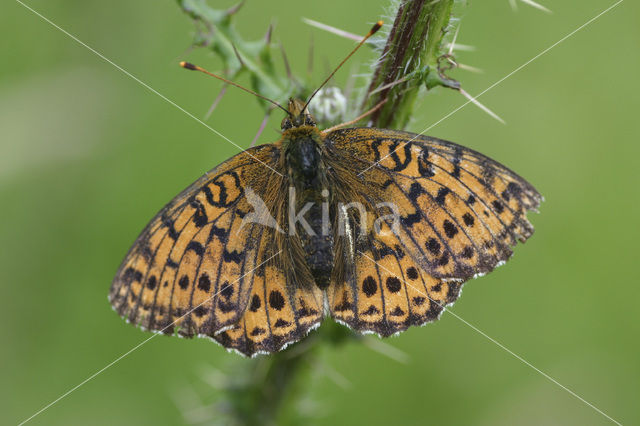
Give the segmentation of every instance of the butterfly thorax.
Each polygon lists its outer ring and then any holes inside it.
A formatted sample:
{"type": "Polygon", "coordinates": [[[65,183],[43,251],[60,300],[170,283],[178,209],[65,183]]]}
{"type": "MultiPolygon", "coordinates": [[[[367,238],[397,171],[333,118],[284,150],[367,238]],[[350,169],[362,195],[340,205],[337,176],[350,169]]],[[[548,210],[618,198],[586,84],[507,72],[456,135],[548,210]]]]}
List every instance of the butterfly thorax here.
{"type": "Polygon", "coordinates": [[[281,144],[281,165],[287,172],[290,184],[294,186],[300,195],[304,194],[306,198],[314,198],[319,199],[321,191],[327,187],[326,165],[323,159],[323,137],[316,125],[314,118],[305,108],[301,101],[290,99],[289,104],[290,115],[283,120],[281,125],[283,133],[281,144]]]}
{"type": "Polygon", "coordinates": [[[291,184],[296,187],[299,193],[318,192],[326,187],[326,168],[323,158],[320,133],[316,127],[305,126],[296,128],[285,132],[283,142],[282,159],[291,184]]]}

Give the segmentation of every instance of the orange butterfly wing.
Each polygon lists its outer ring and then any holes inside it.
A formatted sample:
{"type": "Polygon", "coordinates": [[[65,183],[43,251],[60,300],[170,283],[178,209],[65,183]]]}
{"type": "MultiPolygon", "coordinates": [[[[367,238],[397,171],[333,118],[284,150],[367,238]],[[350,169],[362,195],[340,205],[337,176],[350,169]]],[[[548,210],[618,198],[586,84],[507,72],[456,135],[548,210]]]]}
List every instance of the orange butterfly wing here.
{"type": "MultiPolygon", "coordinates": [[[[303,337],[321,322],[325,308],[333,318],[361,332],[373,332],[386,336],[437,319],[445,306],[458,298],[463,281],[490,271],[509,258],[517,241],[524,241],[534,232],[525,212],[537,208],[542,198],[530,184],[507,168],[481,154],[452,143],[409,133],[375,129],[344,129],[327,134],[325,151],[334,201],[363,201],[373,218],[381,214],[372,207],[380,202],[393,203],[400,219],[397,227],[388,219],[381,223],[385,234],[370,232],[358,235],[356,221],[334,204],[334,212],[349,224],[347,235],[335,235],[335,266],[326,295],[316,286],[300,256],[299,237],[278,235],[275,230],[258,223],[245,224],[243,219],[255,209],[249,197],[252,191],[265,201],[267,210],[283,225],[289,181],[281,167],[279,143],[249,149],[216,167],[176,197],[147,226],[128,253],[113,282],[110,294],[111,305],[124,317],[143,328],[188,336],[209,336],[226,347],[248,355],[274,352],[303,337]]],[[[373,219],[366,225],[373,230],[373,219]]]]}
{"type": "Polygon", "coordinates": [[[109,297],[114,309],[129,321],[144,328],[169,334],[175,332],[186,337],[209,336],[227,347],[249,355],[259,352],[272,352],[302,337],[321,321],[321,298],[311,290],[303,292],[288,291],[295,283],[287,282],[278,250],[273,243],[273,233],[263,226],[253,223],[243,224],[243,218],[253,209],[246,197],[246,188],[250,188],[263,199],[273,203],[284,202],[276,197],[283,178],[270,169],[277,170],[280,153],[278,144],[270,144],[244,151],[211,170],[175,198],[155,216],[138,238],[123,261],[112,284],[109,297]]]}
{"type": "Polygon", "coordinates": [[[353,248],[342,255],[353,256],[353,266],[344,279],[330,288],[329,303],[333,317],[359,331],[371,331],[383,335],[390,335],[437,318],[445,305],[456,300],[463,282],[475,276],[489,272],[509,258],[517,241],[525,241],[534,231],[526,216],[526,211],[537,208],[542,198],[530,184],[509,169],[477,152],[450,142],[410,133],[380,129],[340,129],[327,135],[331,147],[351,168],[346,174],[354,174],[370,185],[369,195],[372,202],[391,202],[396,206],[400,217],[399,226],[384,236],[371,233],[363,238],[353,237],[353,248]]]}

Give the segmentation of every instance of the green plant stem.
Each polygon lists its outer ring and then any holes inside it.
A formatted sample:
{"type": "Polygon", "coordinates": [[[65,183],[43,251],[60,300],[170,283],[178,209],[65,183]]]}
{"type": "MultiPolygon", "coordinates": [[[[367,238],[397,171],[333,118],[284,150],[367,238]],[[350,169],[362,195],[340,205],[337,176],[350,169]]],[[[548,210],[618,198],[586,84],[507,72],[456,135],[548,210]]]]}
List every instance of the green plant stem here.
{"type": "Polygon", "coordinates": [[[401,0],[395,19],[379,61],[376,66],[361,111],[366,111],[372,108],[386,98],[386,103],[366,120],[374,127],[401,129],[408,124],[420,86],[421,79],[409,78],[398,84],[392,84],[412,74],[416,75],[426,66],[436,69],[438,58],[441,54],[440,45],[450,18],[453,0],[401,0]],[[388,85],[389,87],[374,93],[376,89],[388,85]]]}
{"type": "Polygon", "coordinates": [[[251,370],[252,379],[243,386],[230,389],[228,398],[234,403],[234,418],[240,423],[246,425],[277,425],[277,416],[283,403],[291,393],[291,389],[295,387],[293,383],[302,377],[301,371],[313,355],[313,351],[306,351],[302,354],[290,356],[287,350],[267,357],[261,357],[253,362],[251,370]]]}
{"type": "MultiPolygon", "coordinates": [[[[282,409],[286,404],[294,405],[301,395],[310,390],[304,384],[312,369],[320,349],[326,345],[337,346],[358,337],[346,327],[331,322],[324,324],[319,330],[308,336],[301,342],[290,347],[283,351],[266,356],[260,356],[254,360],[237,366],[237,372],[228,376],[224,398],[216,404],[218,421],[221,413],[226,413],[229,424],[259,426],[281,424],[282,409]]],[[[302,414],[294,415],[296,423],[308,420],[302,414]]]]}

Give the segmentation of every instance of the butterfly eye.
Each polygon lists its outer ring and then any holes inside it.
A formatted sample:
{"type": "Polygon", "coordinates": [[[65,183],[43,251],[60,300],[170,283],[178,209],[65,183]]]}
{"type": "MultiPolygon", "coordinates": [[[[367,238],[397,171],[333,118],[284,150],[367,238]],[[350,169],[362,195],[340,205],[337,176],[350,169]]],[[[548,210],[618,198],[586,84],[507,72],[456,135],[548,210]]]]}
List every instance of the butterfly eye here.
{"type": "Polygon", "coordinates": [[[292,128],[293,126],[290,117],[286,117],[282,120],[281,125],[281,130],[284,131],[292,128]]]}
{"type": "Polygon", "coordinates": [[[312,119],[310,115],[306,115],[304,121],[304,123],[305,125],[314,126],[316,125],[315,121],[312,119]]]}

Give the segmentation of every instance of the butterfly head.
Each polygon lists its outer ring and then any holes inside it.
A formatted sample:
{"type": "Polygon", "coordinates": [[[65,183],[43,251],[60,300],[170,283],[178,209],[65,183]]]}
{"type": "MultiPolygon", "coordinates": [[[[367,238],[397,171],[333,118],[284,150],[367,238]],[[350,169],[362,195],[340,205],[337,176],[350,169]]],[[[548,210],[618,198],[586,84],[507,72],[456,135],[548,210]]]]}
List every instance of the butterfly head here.
{"type": "Polygon", "coordinates": [[[288,105],[288,113],[289,115],[282,120],[281,127],[282,131],[292,130],[290,129],[305,127],[305,126],[312,127],[316,127],[316,122],[315,120],[306,107],[305,103],[297,99],[290,99],[288,105]]]}

